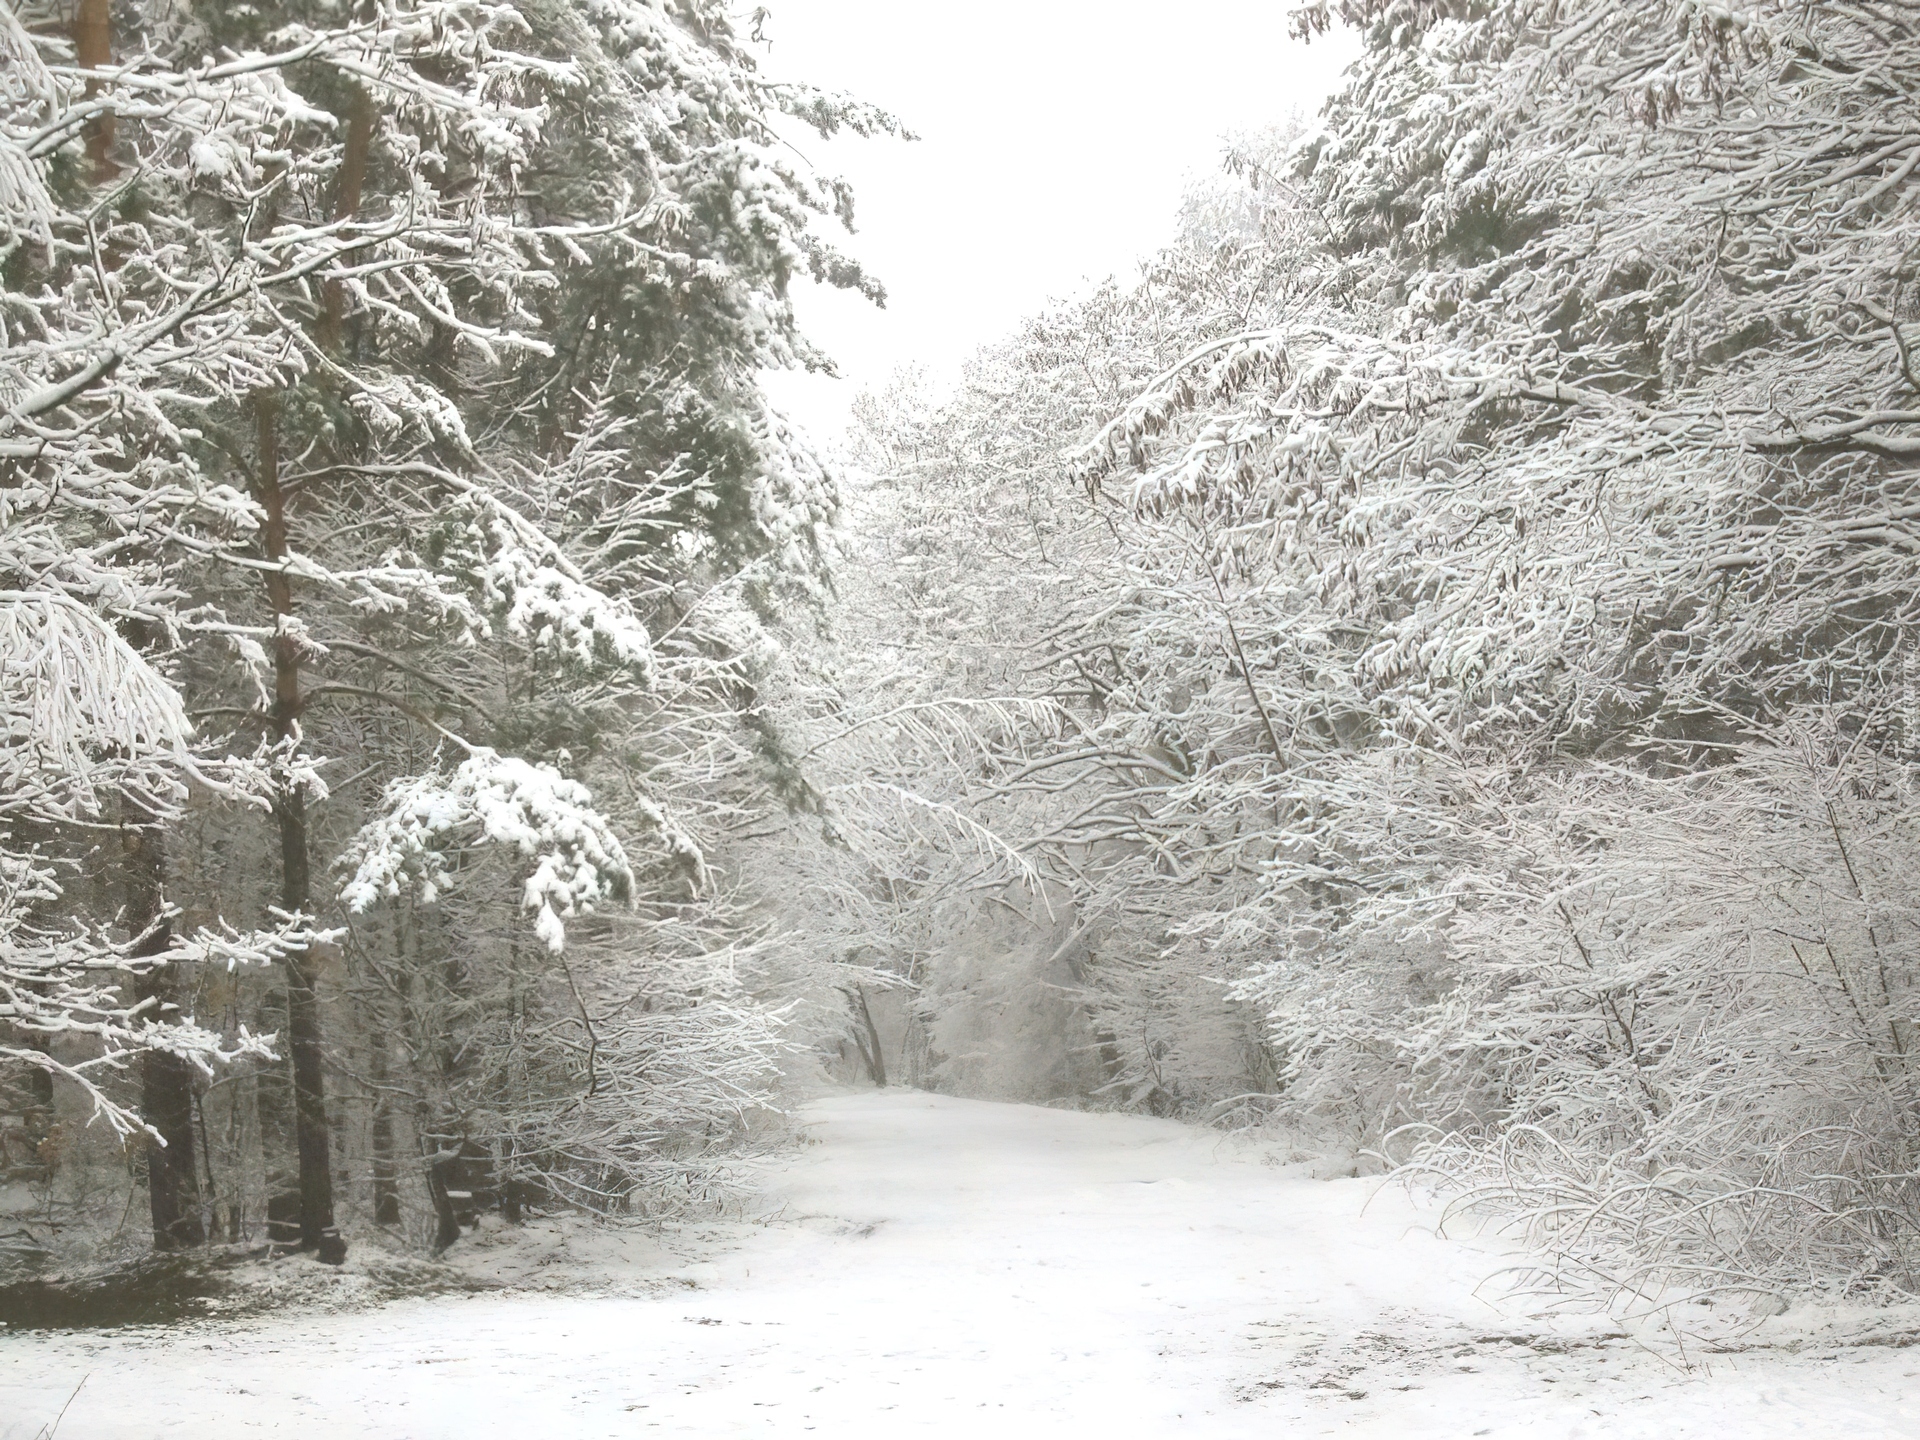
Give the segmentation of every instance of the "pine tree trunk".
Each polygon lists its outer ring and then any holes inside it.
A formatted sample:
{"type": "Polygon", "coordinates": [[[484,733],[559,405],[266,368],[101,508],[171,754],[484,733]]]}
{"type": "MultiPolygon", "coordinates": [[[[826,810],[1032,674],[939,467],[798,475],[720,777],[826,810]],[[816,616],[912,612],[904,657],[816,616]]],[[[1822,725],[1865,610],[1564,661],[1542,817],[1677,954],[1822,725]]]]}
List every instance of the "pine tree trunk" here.
{"type": "MultiPolygon", "coordinates": [[[[326,1109],[321,1025],[315,980],[316,957],[310,947],[290,952],[286,958],[288,1020],[287,1039],[293,1077],[295,1144],[299,1165],[300,1245],[330,1264],[344,1261],[346,1246],[335,1228],[328,1115],[326,1109]]],[[[289,626],[293,616],[291,585],[285,570],[266,571],[266,587],[278,629],[273,648],[274,678],[273,721],[277,740],[288,748],[287,759],[297,750],[301,709],[299,641],[289,626]]],[[[282,860],[281,910],[310,914],[311,881],[305,794],[297,783],[282,785],[273,804],[282,860]]],[[[282,562],[288,555],[285,498],[278,479],[277,396],[263,392],[254,398],[258,440],[257,495],[266,513],[262,539],[269,559],[282,562]]]]}
{"type": "MultiPolygon", "coordinates": [[[[103,69],[111,64],[112,52],[111,0],[80,0],[72,27],[76,61],[82,69],[103,69]]],[[[102,183],[113,178],[117,171],[111,155],[115,134],[114,116],[109,111],[90,118],[84,126],[84,144],[92,183],[102,183]]],[[[92,98],[98,91],[98,83],[90,80],[85,87],[86,98],[92,98]]]]}
{"type": "MultiPolygon", "coordinates": [[[[344,1246],[334,1225],[329,1122],[325,1103],[324,1064],[312,950],[299,950],[287,956],[288,1038],[293,1077],[296,1152],[298,1156],[302,1248],[312,1250],[331,1264],[344,1259],[344,1246]]],[[[276,807],[284,870],[281,905],[287,911],[305,910],[311,895],[307,862],[304,797],[295,789],[281,795],[276,807]]]]}
{"type": "MultiPolygon", "coordinates": [[[[290,1162],[294,1151],[294,1109],[290,1069],[285,1059],[263,1066],[254,1076],[254,1097],[265,1194],[265,1223],[267,1240],[274,1244],[296,1245],[299,1239],[299,1196],[296,1172],[290,1162]]],[[[287,1033],[285,989],[276,986],[264,996],[256,1021],[257,1032],[284,1037],[287,1033]]]]}
{"type": "Polygon", "coordinates": [[[376,1032],[372,1040],[369,1076],[375,1091],[371,1121],[371,1166],[372,1207],[374,1223],[383,1226],[398,1226],[402,1220],[395,1153],[394,1124],[387,1037],[376,1026],[376,1032]]]}
{"type": "MultiPolygon", "coordinates": [[[[336,223],[354,218],[359,210],[370,157],[374,109],[373,97],[363,85],[355,89],[349,115],[346,142],[334,215],[336,223]]],[[[344,290],[337,278],[325,283],[318,338],[324,349],[338,351],[341,341],[340,331],[344,312],[344,290]]]]}
{"type": "MultiPolygon", "coordinates": [[[[159,1138],[148,1137],[146,1157],[154,1249],[161,1251],[194,1248],[206,1243],[195,1149],[192,1067],[186,1060],[160,1050],[146,1050],[140,1058],[143,1117],[159,1138]]],[[[130,798],[121,835],[126,887],[125,920],[134,943],[130,955],[143,958],[163,954],[171,943],[170,923],[164,916],[164,843],[148,812],[130,798]]],[[[147,972],[135,983],[136,998],[153,1003],[149,1016],[156,1019],[178,999],[178,973],[172,965],[161,965],[147,972]]]]}

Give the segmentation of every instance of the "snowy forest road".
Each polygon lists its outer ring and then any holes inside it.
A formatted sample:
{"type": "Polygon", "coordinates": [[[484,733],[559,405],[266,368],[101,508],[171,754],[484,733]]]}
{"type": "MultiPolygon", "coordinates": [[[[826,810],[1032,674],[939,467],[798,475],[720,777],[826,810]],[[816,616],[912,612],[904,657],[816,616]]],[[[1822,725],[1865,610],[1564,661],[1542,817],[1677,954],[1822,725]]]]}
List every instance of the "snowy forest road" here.
{"type": "Polygon", "coordinates": [[[1356,1180],[1314,1181],[1230,1140],[1172,1122],[977,1102],[893,1089],[817,1100],[804,1116],[812,1140],[780,1177],[776,1223],[711,1230],[704,1254],[677,1275],[697,1286],[650,1298],[570,1295],[418,1299],[351,1314],[291,1315],[139,1331],[19,1335],[0,1340],[0,1440],[34,1440],[72,1394],[57,1440],[281,1435],[401,1440],[690,1435],[1240,1437],[1525,1437],[1529,1440],[1920,1436],[1920,1352],[1886,1344],[1718,1355],[1691,1375],[1595,1322],[1516,1320],[1474,1294],[1505,1257],[1498,1244],[1440,1239],[1404,1195],[1356,1180]]]}

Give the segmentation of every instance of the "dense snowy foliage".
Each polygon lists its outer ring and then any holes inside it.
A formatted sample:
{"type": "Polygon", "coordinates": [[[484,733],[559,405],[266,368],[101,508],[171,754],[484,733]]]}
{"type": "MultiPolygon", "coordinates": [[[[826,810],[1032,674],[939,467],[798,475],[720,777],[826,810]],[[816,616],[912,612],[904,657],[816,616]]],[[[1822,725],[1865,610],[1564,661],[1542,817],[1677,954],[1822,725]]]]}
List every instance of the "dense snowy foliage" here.
{"type": "Polygon", "coordinates": [[[811,224],[851,216],[846,189],[795,164],[770,125],[784,111],[826,132],[893,130],[891,118],[835,96],[764,79],[720,6],[701,0],[511,6],[460,0],[246,6],[0,6],[0,691],[5,697],[0,867],[0,1051],[28,1154],[3,1156],[10,1178],[40,1187],[53,1226],[82,1204],[83,1145],[46,1075],[77,1081],[121,1132],[142,1125],[157,1245],[260,1232],[337,1257],[336,1217],[457,1236],[457,1197],[580,1198],[608,1210],[726,1191],[714,1164],[764,1097],[779,1025],[736,973],[762,927],[706,867],[714,840],[782,799],[751,673],[775,601],[820,596],[837,483],[758,394],[761,368],[823,362],[794,331],[788,286],[802,277],[880,294],[811,224]]]}
{"type": "Polygon", "coordinates": [[[7,1166],[77,1213],[78,1141],[54,1120],[95,1111],[140,1155],[160,1247],[259,1231],[334,1256],[343,1218],[446,1247],[477,1205],[666,1213],[739,1195],[783,1054],[824,1049],[838,1078],[1286,1129],[1358,1166],[1405,1167],[1531,1240],[1546,1283],[1616,1298],[1820,1288],[1889,1295],[1920,1285],[1918,785],[1920,274],[1914,255],[1916,7],[1341,0],[1299,10],[1301,34],[1355,26],[1365,54],[1322,116],[1237,140],[1139,276],[1054,305],[975,358],[951,395],[910,374],[860,402],[842,481],[761,395],[761,370],[826,364],[794,328],[792,283],[881,291],[814,223],[852,220],[848,190],[797,163],[774,123],[897,134],[886,114],[762,75],[717,0],[377,0],[280,6],[0,4],[0,1062],[35,1154],[7,1166]]]}
{"type": "MultiPolygon", "coordinates": [[[[1060,743],[978,765],[964,801],[1039,870],[1048,907],[1011,900],[1038,938],[1020,1002],[1036,1013],[1069,997],[1079,1019],[1034,1054],[1049,1090],[1237,1121],[1269,1115],[1458,1185],[1463,1203],[1522,1221],[1562,1285],[1630,1293],[1824,1286],[1911,1289],[1920,1211],[1913,1175],[1914,583],[1909,472],[1920,429],[1911,359],[1913,148],[1903,110],[1920,50],[1909,7],[1511,5],[1309,6],[1300,25],[1356,24],[1368,45],[1346,91],[1303,134],[1244,141],[1139,281],[1059,306],[977,361],[956,395],[938,405],[905,389],[873,403],[862,444],[887,508],[870,541],[891,563],[863,593],[908,655],[864,660],[900,690],[1051,699],[1063,708],[1060,743]]],[[[920,962],[922,1023],[956,1033],[979,998],[970,956],[1009,938],[948,890],[949,927],[920,962]]]]}

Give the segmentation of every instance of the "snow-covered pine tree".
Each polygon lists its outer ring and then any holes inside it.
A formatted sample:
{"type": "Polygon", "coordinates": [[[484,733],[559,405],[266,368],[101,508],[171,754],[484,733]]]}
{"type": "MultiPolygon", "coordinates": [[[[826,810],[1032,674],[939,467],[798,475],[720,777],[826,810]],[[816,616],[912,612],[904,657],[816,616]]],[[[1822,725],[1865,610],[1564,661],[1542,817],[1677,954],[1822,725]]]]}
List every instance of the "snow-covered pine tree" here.
{"type": "MultiPolygon", "coordinates": [[[[17,549],[13,681],[72,660],[66,601],[97,618],[81,649],[151,686],[114,695],[79,787],[122,772],[141,836],[174,830],[167,901],[151,845],[135,862],[157,917],[172,903],[212,917],[249,905],[287,917],[266,941],[200,950],[281,959],[285,988],[217,988],[225,1006],[284,1015],[291,1085],[263,1071],[256,1102],[226,1092],[233,1126],[253,1128],[269,1174],[234,1180],[221,1206],[230,1235],[274,1195],[278,1145],[297,1151],[301,1243],[335,1254],[326,1071],[353,1076],[353,1041],[388,1021],[338,1008],[310,916],[328,910],[335,858],[361,904],[469,860],[487,842],[520,861],[507,889],[536,919],[535,954],[558,954],[571,916],[636,890],[615,826],[657,844],[663,895],[703,876],[700,850],[662,805],[753,785],[751,741],[718,756],[750,713],[754,612],[817,590],[833,482],[758,397],[754,374],[769,363],[823,363],[795,334],[786,291],[802,275],[879,292],[807,227],[813,215],[850,215],[848,194],[781,159],[767,119],[784,108],[823,128],[890,128],[888,118],[839,98],[762,81],[719,7],[704,3],[520,7],[402,1],[353,9],[131,8],[122,33],[69,31],[65,14],[7,11],[8,538],[17,549]],[[219,793],[262,804],[281,857],[278,887],[263,887],[257,847],[195,817],[219,793]],[[610,820],[570,769],[629,787],[610,820]],[[145,783],[161,765],[186,768],[196,789],[145,783]],[[327,1014],[349,1043],[323,1047],[327,1014]],[[352,782],[329,797],[322,771],[352,782]]],[[[734,1052],[764,1056],[766,1019],[712,987],[730,945],[722,916],[664,948],[714,958],[680,993],[735,1008],[734,1052]]],[[[27,837],[19,874],[23,908],[52,893],[27,837]]],[[[552,1063],[594,1093],[593,1062],[567,1040],[552,1063]]],[[[632,1104],[681,1114],[633,1065],[632,1104]]],[[[28,988],[77,1014],[107,992],[28,988]]],[[[621,1144],[653,1147],[661,1127],[619,1115],[621,1144]]],[[[413,1126],[432,1171],[441,1117],[413,1126]]],[[[229,1145],[222,1161],[245,1171],[261,1162],[229,1145]]],[[[715,1063],[718,1090],[752,1101],[715,1063]]],[[[672,1171],[661,1145],[643,1180],[672,1171]]]]}

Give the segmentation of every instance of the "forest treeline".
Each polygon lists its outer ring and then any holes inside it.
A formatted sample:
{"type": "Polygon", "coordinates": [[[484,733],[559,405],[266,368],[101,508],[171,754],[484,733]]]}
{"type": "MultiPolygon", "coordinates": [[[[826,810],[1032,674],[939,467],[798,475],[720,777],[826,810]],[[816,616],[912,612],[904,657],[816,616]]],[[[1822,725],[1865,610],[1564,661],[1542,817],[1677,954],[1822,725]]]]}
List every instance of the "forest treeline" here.
{"type": "Polygon", "coordinates": [[[824,363],[795,331],[788,291],[798,279],[881,294],[811,223],[852,221],[848,191],[792,162],[777,116],[829,133],[897,128],[870,107],[760,75],[751,42],[711,0],[379,0],[273,5],[31,2],[0,8],[0,347],[0,1052],[9,1093],[1,1182],[31,1247],[109,1243],[100,1215],[144,1188],[156,1247],[270,1238],[339,1260],[350,1221],[444,1247],[477,1206],[668,1210],[733,1194],[745,1118],[763,1108],[782,1024],[736,968],[769,928],[715,858],[760,809],[784,804],[754,687],[764,621],[818,608],[836,484],[759,393],[763,369],[824,363]]]}
{"type": "Polygon", "coordinates": [[[1178,240],[1129,281],[1053,307],[977,359],[952,395],[908,379],[864,407],[857,458],[872,473],[846,596],[866,721],[897,728],[895,784],[949,752],[945,797],[1017,844],[1039,875],[1023,895],[984,889],[969,856],[943,871],[945,911],[891,905],[908,1054],[932,1055],[937,1082],[1047,1099],[1076,1094],[1229,1124],[1269,1123],[1444,1185],[1460,1205],[1514,1223],[1543,1255],[1541,1279],[1602,1296],[1914,1287],[1920,1191],[1916,1086],[1916,648],[1920,138],[1908,110],[1920,76],[1920,6],[1407,2],[1307,6],[1298,27],[1358,26],[1366,47],[1346,87],[1312,123],[1242,140],[1187,204],[1178,240]],[[1020,743],[970,755],[934,722],[941,696],[1053,708],[993,722],[1020,743]]]}
{"type": "Polygon", "coordinates": [[[1915,223],[1920,6],[1347,0],[1297,10],[1301,33],[1356,27],[1364,54],[1320,117],[1238,140],[1139,274],[1041,312],[944,391],[911,375],[862,401],[843,456],[823,465],[759,394],[762,369],[821,362],[793,329],[790,283],[879,288],[809,226],[852,216],[846,189],[794,167],[774,117],[873,134],[899,127],[858,103],[768,80],[710,0],[396,1],[255,11],[86,3],[5,11],[0,606],[6,889],[0,900],[0,1050],[19,1082],[5,1165],[50,1208],[85,1209],[86,1106],[120,1134],[161,1246],[273,1232],[327,1255],[349,1221],[445,1246],[475,1204],[660,1212],[736,1189],[782,1055],[825,1046],[840,1076],[1282,1130],[1365,1165],[1402,1166],[1527,1235],[1550,1283],[1603,1296],[1912,1290],[1920,1254],[1915,818],[1920,279],[1915,223]]]}

